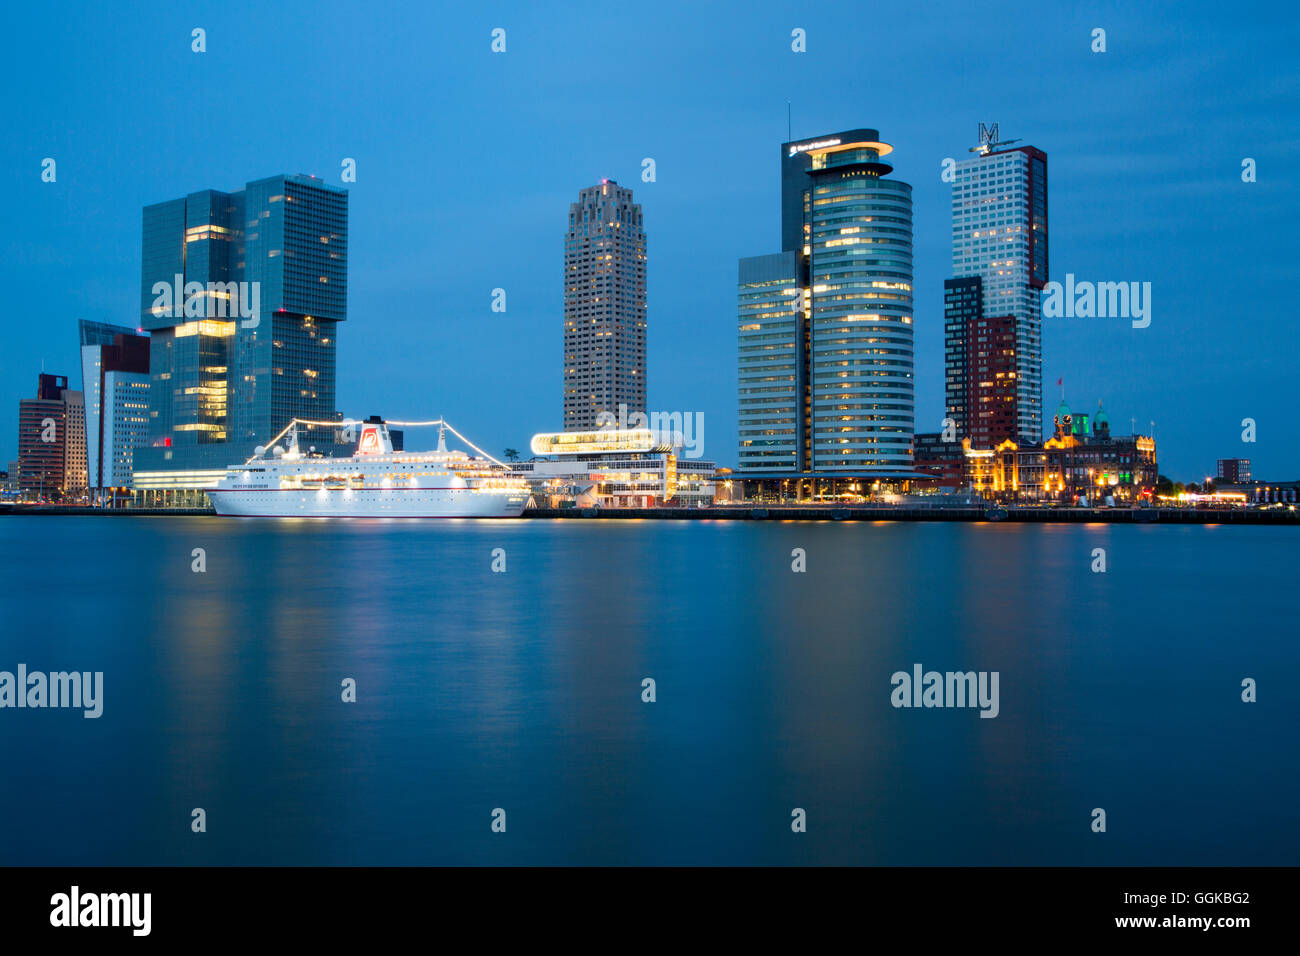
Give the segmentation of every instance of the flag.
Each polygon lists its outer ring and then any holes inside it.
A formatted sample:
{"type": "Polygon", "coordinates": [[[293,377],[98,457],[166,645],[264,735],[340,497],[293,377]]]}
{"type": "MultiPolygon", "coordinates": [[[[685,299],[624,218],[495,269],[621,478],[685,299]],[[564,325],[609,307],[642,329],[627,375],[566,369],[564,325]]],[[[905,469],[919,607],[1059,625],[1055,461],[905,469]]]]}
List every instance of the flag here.
{"type": "Polygon", "coordinates": [[[1060,386],[1063,384],[1063,378],[1058,378],[1057,385],[1060,386]]]}

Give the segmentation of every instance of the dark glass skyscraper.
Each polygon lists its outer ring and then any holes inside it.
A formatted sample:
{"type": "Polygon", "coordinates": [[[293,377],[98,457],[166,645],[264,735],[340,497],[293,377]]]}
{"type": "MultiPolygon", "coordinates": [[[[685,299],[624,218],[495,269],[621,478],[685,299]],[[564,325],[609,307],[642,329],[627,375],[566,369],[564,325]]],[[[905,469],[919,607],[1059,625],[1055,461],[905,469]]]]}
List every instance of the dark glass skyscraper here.
{"type": "Polygon", "coordinates": [[[314,177],[281,175],[251,182],[234,194],[207,190],[144,208],[142,257],[142,325],[152,333],[150,434],[154,445],[186,446],[230,442],[233,460],[257,444],[269,440],[294,417],[331,422],[339,417],[335,407],[335,361],[338,323],[346,319],[347,281],[347,192],[314,177]]]}
{"type": "Polygon", "coordinates": [[[143,214],[142,268],[142,328],[151,333],[151,392],[149,434],[154,444],[166,443],[178,447],[227,441],[230,347],[237,319],[208,319],[210,299],[215,306],[216,292],[209,296],[211,285],[238,281],[242,255],[242,197],[206,189],[182,198],[145,207],[143,214]],[[197,287],[204,290],[186,306],[184,298],[177,302],[175,292],[197,287]],[[167,301],[159,302],[165,290],[167,301]]]}
{"type": "MultiPolygon", "coordinates": [[[[309,176],[278,176],[249,183],[244,193],[246,217],[244,279],[260,284],[262,317],[255,327],[242,321],[237,334],[234,373],[232,442],[255,443],[268,441],[294,417],[320,421],[337,421],[335,388],[337,327],[347,313],[347,245],[348,193],[309,176]]],[[[314,440],[327,443],[333,436],[322,430],[314,440]]]]}

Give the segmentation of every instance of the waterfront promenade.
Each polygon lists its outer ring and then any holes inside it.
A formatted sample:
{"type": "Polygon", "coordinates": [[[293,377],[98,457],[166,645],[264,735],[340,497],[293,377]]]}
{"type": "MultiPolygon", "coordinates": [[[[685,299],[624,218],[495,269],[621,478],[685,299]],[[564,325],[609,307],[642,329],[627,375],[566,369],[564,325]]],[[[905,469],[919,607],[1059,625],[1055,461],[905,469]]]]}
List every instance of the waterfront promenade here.
{"type": "MultiPolygon", "coordinates": [[[[690,507],[661,507],[645,509],[607,508],[528,508],[521,517],[527,519],[753,521],[930,521],[953,522],[1224,524],[1300,526],[1300,512],[1279,508],[1261,509],[1239,508],[1213,509],[1167,508],[1099,508],[988,505],[959,507],[904,505],[784,505],[755,503],[740,505],[720,505],[706,508],[690,507]]],[[[212,509],[102,509],[72,506],[7,504],[0,506],[0,515],[50,515],[122,517],[157,517],[214,516],[212,509]]]]}

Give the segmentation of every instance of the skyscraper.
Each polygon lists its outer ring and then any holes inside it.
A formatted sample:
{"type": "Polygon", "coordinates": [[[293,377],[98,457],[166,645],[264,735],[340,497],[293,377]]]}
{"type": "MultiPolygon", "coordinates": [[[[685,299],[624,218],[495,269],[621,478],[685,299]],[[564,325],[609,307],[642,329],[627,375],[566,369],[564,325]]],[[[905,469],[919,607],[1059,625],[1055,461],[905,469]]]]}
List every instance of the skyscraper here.
{"type": "Polygon", "coordinates": [[[134,449],[148,442],[150,377],[149,373],[150,339],[130,328],[82,320],[79,324],[82,367],[82,390],[85,397],[85,439],[88,485],[92,491],[108,488],[129,488],[132,476],[134,449]]]}
{"type": "MultiPolygon", "coordinates": [[[[312,176],[278,176],[249,183],[243,195],[246,220],[243,280],[260,284],[261,322],[241,322],[237,334],[234,373],[232,441],[250,444],[267,442],[295,417],[318,421],[340,420],[336,407],[336,361],[338,326],[347,316],[348,192],[312,176]]],[[[332,442],[334,433],[327,429],[301,431],[300,438],[319,443],[332,442]]]]}
{"type": "Polygon", "coordinates": [[[175,448],[231,442],[233,460],[258,443],[269,440],[294,417],[335,421],[335,358],[338,323],[346,319],[347,275],[347,192],[314,177],[281,175],[251,182],[234,194],[207,190],[145,208],[143,218],[142,275],[142,325],[151,332],[150,444],[175,448]]]}
{"type": "Polygon", "coordinates": [[[87,486],[84,405],[82,393],[69,389],[67,376],[40,373],[36,398],[19,400],[19,471],[22,490],[43,497],[75,497],[83,493],[87,486]]]}
{"type": "Polygon", "coordinates": [[[239,316],[230,317],[228,283],[239,281],[243,257],[243,226],[242,195],[203,190],[182,198],[144,207],[142,237],[142,328],[151,333],[150,436],[153,444],[177,447],[223,443],[229,438],[229,408],[231,349],[239,316]]]}
{"type": "Polygon", "coordinates": [[[600,183],[580,191],[578,201],[571,204],[565,242],[564,309],[565,313],[563,422],[565,431],[595,429],[606,414],[617,422],[622,404],[628,416],[646,413],[646,243],[641,206],[633,201],[632,191],[604,178],[600,183]]]}
{"type": "Polygon", "coordinates": [[[998,142],[997,124],[981,128],[981,143],[975,157],[955,163],[952,191],[952,233],[953,279],[945,282],[945,400],[948,416],[955,421],[958,439],[970,437],[975,447],[990,447],[1009,437],[1019,442],[1042,442],[1041,293],[1048,275],[1047,155],[1032,146],[1009,148],[1010,142],[998,142]]]}
{"type": "Polygon", "coordinates": [[[808,331],[806,289],[806,264],[801,253],[792,251],[740,259],[738,305],[739,360],[738,365],[740,468],[768,471],[807,472],[811,448],[811,421],[808,376],[808,331]]]}
{"type": "Polygon", "coordinates": [[[781,254],[741,259],[738,278],[739,466],[742,471],[871,478],[907,475],[911,470],[913,424],[912,205],[910,184],[886,178],[894,167],[881,160],[893,150],[874,129],[857,129],[781,145],[781,254]]]}

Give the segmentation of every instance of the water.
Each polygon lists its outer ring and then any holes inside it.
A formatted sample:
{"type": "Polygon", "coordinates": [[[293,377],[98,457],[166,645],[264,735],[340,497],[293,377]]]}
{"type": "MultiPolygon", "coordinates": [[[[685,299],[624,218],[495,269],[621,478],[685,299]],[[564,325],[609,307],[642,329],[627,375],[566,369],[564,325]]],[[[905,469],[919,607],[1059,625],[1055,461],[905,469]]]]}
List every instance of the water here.
{"type": "Polygon", "coordinates": [[[1300,538],[1294,529],[1184,526],[603,521],[321,522],[162,518],[0,517],[0,561],[4,582],[0,669],[104,671],[104,716],[93,721],[71,710],[0,710],[0,863],[16,864],[1290,864],[1300,863],[1297,666],[1292,564],[1300,538]],[[972,709],[893,709],[889,675],[918,663],[935,670],[999,671],[1000,716],[984,720],[972,709]],[[1258,680],[1258,703],[1241,702],[1242,678],[1258,680]],[[791,573],[792,548],[806,549],[808,573],[791,573]],[[192,808],[206,809],[207,833],[190,832],[192,808]],[[1094,807],[1107,810],[1107,833],[1090,832],[1094,807]],[[1093,548],[1106,549],[1108,572],[1091,573],[1093,548]],[[794,807],[807,811],[807,833],[790,831],[794,807]],[[491,812],[506,809],[507,833],[491,833],[491,812]],[[341,702],[341,680],[356,680],[357,703],[341,702]],[[657,702],[641,702],[642,678],[656,680],[657,702]],[[507,573],[491,572],[492,549],[505,549],[507,573]],[[206,549],[206,573],[192,572],[193,548],[206,549]]]}

